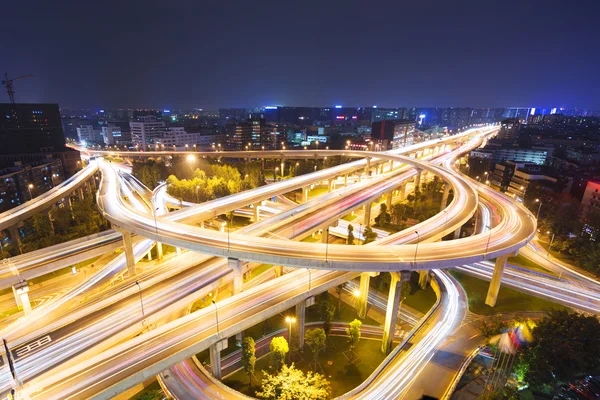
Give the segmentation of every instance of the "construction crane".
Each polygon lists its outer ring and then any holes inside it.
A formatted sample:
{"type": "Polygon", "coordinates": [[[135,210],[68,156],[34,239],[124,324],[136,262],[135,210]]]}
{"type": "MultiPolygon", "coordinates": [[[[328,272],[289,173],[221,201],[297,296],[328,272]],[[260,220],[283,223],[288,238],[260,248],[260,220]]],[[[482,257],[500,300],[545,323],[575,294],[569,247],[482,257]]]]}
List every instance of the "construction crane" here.
{"type": "Polygon", "coordinates": [[[15,102],[14,95],[13,82],[16,80],[22,79],[33,76],[32,74],[27,75],[11,79],[9,79],[7,73],[5,73],[5,78],[2,82],[2,85],[6,87],[9,98],[11,103],[14,104],[15,102]]]}

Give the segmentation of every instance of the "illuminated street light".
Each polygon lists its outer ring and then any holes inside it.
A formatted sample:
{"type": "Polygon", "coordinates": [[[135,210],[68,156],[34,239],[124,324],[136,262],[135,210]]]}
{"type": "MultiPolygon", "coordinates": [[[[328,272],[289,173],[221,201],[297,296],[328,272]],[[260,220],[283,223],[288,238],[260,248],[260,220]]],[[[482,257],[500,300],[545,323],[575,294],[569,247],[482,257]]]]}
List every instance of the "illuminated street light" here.
{"type": "Polygon", "coordinates": [[[539,219],[539,215],[540,213],[541,207],[543,203],[540,199],[536,199],[535,202],[539,202],[540,203],[538,209],[536,216],[536,219],[539,219]]]}
{"type": "Polygon", "coordinates": [[[28,190],[30,195],[30,200],[32,200],[32,194],[31,190],[34,186],[34,185],[30,183],[28,186],[28,190]]]}
{"type": "MultiPolygon", "coordinates": [[[[288,325],[288,340],[291,344],[292,332],[292,324],[296,322],[296,318],[294,317],[287,316],[285,319],[285,321],[288,325]]],[[[290,356],[291,358],[291,355],[290,356]]]]}
{"type": "Polygon", "coordinates": [[[143,299],[141,291],[141,287],[138,281],[135,281],[135,283],[138,287],[138,291],[140,299],[142,316],[142,325],[146,324],[145,323],[145,315],[143,303],[143,299]]]}
{"type": "Polygon", "coordinates": [[[415,250],[414,261],[414,266],[416,267],[417,262],[416,261],[417,257],[418,245],[420,240],[420,236],[418,232],[419,231],[415,231],[415,232],[417,236],[417,241],[415,250]]]}
{"type": "Polygon", "coordinates": [[[219,335],[220,334],[219,329],[218,309],[218,307],[215,301],[213,300],[212,299],[212,303],[215,307],[216,324],[217,328],[217,335],[219,335]]]}
{"type": "Polygon", "coordinates": [[[488,225],[486,225],[486,228],[489,229],[489,234],[486,246],[486,251],[485,249],[484,257],[487,257],[488,250],[489,248],[489,244],[491,239],[491,235],[492,231],[490,226],[488,225]]]}

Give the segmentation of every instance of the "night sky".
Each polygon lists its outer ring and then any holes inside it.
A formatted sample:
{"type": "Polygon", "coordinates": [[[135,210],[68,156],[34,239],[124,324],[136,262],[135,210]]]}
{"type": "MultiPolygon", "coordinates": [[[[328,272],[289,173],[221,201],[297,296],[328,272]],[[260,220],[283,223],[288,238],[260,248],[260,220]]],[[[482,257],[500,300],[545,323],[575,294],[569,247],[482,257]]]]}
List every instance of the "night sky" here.
{"type": "MultiPolygon", "coordinates": [[[[348,106],[453,106],[494,107],[515,106],[600,108],[600,0],[565,1],[458,1],[454,0],[434,1],[224,1],[46,1],[8,0],[2,6],[0,71],[14,77],[31,73],[34,77],[15,82],[17,102],[56,102],[65,107],[154,107],[191,108],[246,107],[276,104],[318,106],[341,104],[348,106]]],[[[0,102],[9,101],[3,87],[0,102]]]]}

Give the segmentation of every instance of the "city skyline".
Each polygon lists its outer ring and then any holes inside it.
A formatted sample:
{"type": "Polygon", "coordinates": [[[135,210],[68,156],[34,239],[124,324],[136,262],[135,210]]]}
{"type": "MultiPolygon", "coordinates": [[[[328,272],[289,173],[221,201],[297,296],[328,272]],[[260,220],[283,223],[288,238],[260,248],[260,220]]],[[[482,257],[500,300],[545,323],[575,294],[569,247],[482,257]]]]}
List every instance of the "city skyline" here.
{"type": "Polygon", "coordinates": [[[242,3],[226,7],[213,4],[181,4],[177,7],[147,8],[138,3],[114,4],[99,8],[83,4],[48,5],[41,2],[34,5],[12,5],[5,11],[11,16],[0,29],[4,37],[14,37],[4,48],[4,71],[13,77],[29,74],[34,76],[15,83],[17,102],[50,102],[72,107],[194,108],[245,107],[274,104],[315,106],[331,104],[376,104],[381,107],[408,105],[438,107],[499,107],[530,106],[599,109],[600,104],[596,95],[600,85],[594,66],[598,64],[598,54],[592,50],[598,31],[592,19],[599,4],[587,0],[578,7],[556,2],[503,3],[503,7],[472,2],[415,4],[378,4],[365,11],[359,3],[325,3],[313,8],[287,4],[265,3],[259,8],[242,3]]]}

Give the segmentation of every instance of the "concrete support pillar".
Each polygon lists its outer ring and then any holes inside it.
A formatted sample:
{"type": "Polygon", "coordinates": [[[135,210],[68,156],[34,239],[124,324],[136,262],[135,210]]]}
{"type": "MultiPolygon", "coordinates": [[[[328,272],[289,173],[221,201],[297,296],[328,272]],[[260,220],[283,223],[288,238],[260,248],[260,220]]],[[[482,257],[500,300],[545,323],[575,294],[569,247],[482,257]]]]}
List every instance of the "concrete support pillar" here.
{"type": "Polygon", "coordinates": [[[228,264],[229,268],[233,270],[233,295],[239,294],[242,290],[243,280],[243,267],[242,263],[239,259],[233,258],[228,258],[228,264]]]}
{"type": "Polygon", "coordinates": [[[508,256],[501,256],[496,259],[495,265],[488,291],[485,304],[491,307],[496,306],[497,298],[501,284],[502,277],[508,256]]]}
{"type": "Polygon", "coordinates": [[[153,249],[150,249],[149,251],[148,249],[147,255],[146,253],[147,259],[148,261],[152,261],[152,256],[151,251],[153,249]]]}
{"type": "Polygon", "coordinates": [[[419,273],[419,285],[422,289],[426,289],[428,284],[429,284],[431,277],[429,270],[420,270],[419,273]]]}
{"type": "Polygon", "coordinates": [[[22,307],[25,315],[29,314],[32,310],[30,300],[28,295],[29,287],[27,281],[23,280],[13,286],[13,292],[17,301],[17,305],[22,307]]]}
{"type": "Polygon", "coordinates": [[[402,184],[399,189],[399,197],[400,201],[404,201],[406,198],[406,184],[402,184]]]}
{"type": "Polygon", "coordinates": [[[396,323],[399,310],[401,290],[402,282],[410,280],[410,271],[401,271],[399,272],[390,272],[391,276],[390,289],[388,298],[382,343],[382,351],[385,355],[391,350],[396,328],[396,323]]]}
{"type": "Polygon", "coordinates": [[[345,174],[344,177],[344,187],[347,187],[348,179],[348,174],[345,174]]]}
{"type": "Polygon", "coordinates": [[[460,237],[461,231],[461,227],[460,227],[454,231],[453,239],[459,239],[460,237]]]}
{"type": "Polygon", "coordinates": [[[281,177],[283,178],[285,175],[285,159],[281,159],[281,163],[280,167],[281,171],[281,177]]]}
{"type": "Polygon", "coordinates": [[[393,190],[391,190],[387,193],[386,198],[386,204],[388,212],[390,212],[391,211],[393,195],[393,190]]]}
{"type": "Polygon", "coordinates": [[[389,163],[390,167],[390,172],[393,171],[394,167],[394,161],[392,160],[391,159],[389,163]]]}
{"type": "Polygon", "coordinates": [[[204,220],[200,220],[198,223],[198,224],[200,228],[204,228],[204,220]]]}
{"type": "Polygon", "coordinates": [[[324,244],[328,242],[328,235],[329,237],[328,227],[322,229],[321,242],[322,243],[324,244]]]}
{"type": "Polygon", "coordinates": [[[283,267],[284,266],[279,265],[275,265],[274,268],[275,277],[280,277],[284,274],[283,267]]]}
{"type": "Polygon", "coordinates": [[[450,187],[451,186],[447,183],[445,183],[444,186],[444,190],[442,199],[441,204],[441,209],[442,209],[446,208],[449,195],[450,187]]]}
{"type": "Polygon", "coordinates": [[[417,173],[415,179],[415,190],[416,190],[420,187],[421,181],[421,172],[423,171],[417,168],[417,173]]]}
{"type": "Polygon", "coordinates": [[[371,167],[371,157],[367,157],[366,162],[365,171],[365,175],[368,176],[369,176],[369,172],[371,167]]]}
{"type": "Polygon", "coordinates": [[[162,260],[163,256],[163,250],[162,243],[160,242],[156,242],[157,256],[158,260],[162,260]]]}
{"type": "Polygon", "coordinates": [[[80,200],[83,200],[84,198],[84,192],[82,187],[81,186],[78,190],[80,200]]]}
{"type": "Polygon", "coordinates": [[[210,346],[209,349],[210,360],[211,372],[216,379],[221,379],[222,375],[221,374],[221,357],[220,353],[223,349],[227,348],[227,339],[224,339],[210,346]]]}
{"type": "Polygon", "coordinates": [[[259,222],[260,220],[260,213],[259,206],[260,208],[260,203],[255,203],[253,206],[254,215],[253,216],[253,222],[259,222]]]}
{"type": "Polygon", "coordinates": [[[181,249],[180,247],[176,247],[176,253],[177,255],[181,255],[181,249]]]}
{"type": "Polygon", "coordinates": [[[335,178],[334,180],[333,178],[328,180],[328,193],[330,193],[333,189],[335,178]]]}
{"type": "Polygon", "coordinates": [[[22,252],[21,247],[22,249],[22,245],[18,227],[17,225],[14,225],[9,228],[9,233],[14,246],[15,244],[18,249],[20,255],[22,252]]]}
{"type": "Polygon", "coordinates": [[[124,249],[126,257],[126,263],[128,271],[130,276],[136,275],[135,266],[135,260],[132,243],[131,235],[129,232],[120,230],[121,235],[122,234],[124,246],[124,249]]]}
{"type": "Polygon", "coordinates": [[[370,278],[373,273],[365,272],[360,275],[359,296],[357,300],[357,313],[359,318],[366,318],[368,303],[368,298],[370,278]]]}
{"type": "Polygon", "coordinates": [[[305,320],[306,302],[304,299],[302,302],[296,305],[296,324],[297,328],[296,328],[298,344],[298,349],[302,349],[304,345],[305,324],[305,320]]]}
{"type": "Polygon", "coordinates": [[[303,201],[304,203],[308,202],[308,197],[310,188],[308,187],[302,189],[303,195],[303,201]]]}
{"type": "Polygon", "coordinates": [[[370,202],[365,205],[364,218],[363,224],[365,227],[370,225],[371,214],[372,202],[370,202]]]}

